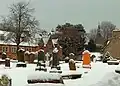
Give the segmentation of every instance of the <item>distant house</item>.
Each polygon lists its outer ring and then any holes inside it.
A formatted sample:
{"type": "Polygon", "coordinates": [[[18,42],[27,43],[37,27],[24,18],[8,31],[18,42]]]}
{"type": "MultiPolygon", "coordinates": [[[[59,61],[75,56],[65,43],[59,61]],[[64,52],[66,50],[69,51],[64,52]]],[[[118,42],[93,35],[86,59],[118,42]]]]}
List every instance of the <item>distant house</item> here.
{"type": "MultiPolygon", "coordinates": [[[[2,41],[0,41],[0,57],[2,53],[5,52],[6,53],[8,57],[16,59],[16,54],[17,48],[15,43],[6,43],[2,41]]],[[[39,46],[34,44],[25,43],[21,43],[20,46],[20,48],[25,49],[25,51],[34,52],[38,50],[39,48],[39,46]]]]}
{"type": "Polygon", "coordinates": [[[108,41],[104,49],[104,53],[108,51],[111,55],[112,56],[115,58],[120,59],[120,46],[119,48],[120,44],[120,30],[114,30],[112,34],[112,36],[108,41]]]}
{"type": "MultiPolygon", "coordinates": [[[[4,39],[3,33],[4,35],[3,31],[0,31],[0,57],[4,51],[6,53],[8,57],[13,58],[17,59],[16,58],[17,53],[16,55],[17,48],[16,43],[10,42],[5,42],[4,39]]],[[[45,46],[43,46],[38,45],[38,43],[37,43],[40,38],[37,34],[36,41],[35,39],[36,42],[35,43],[21,42],[20,44],[20,48],[25,49],[25,51],[34,52],[38,51],[39,49],[44,48],[45,50],[45,46]]],[[[48,36],[44,36],[43,38],[42,36],[45,45],[47,44],[47,41],[49,37],[48,36]]]]}

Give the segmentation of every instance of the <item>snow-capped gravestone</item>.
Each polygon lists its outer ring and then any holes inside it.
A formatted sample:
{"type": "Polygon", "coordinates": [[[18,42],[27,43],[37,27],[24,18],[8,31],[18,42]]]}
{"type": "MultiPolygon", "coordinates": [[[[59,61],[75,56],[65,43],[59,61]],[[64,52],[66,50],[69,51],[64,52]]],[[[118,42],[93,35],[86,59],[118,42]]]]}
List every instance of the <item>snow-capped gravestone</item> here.
{"type": "Polygon", "coordinates": [[[54,48],[53,51],[53,56],[52,67],[50,68],[58,68],[56,69],[60,70],[60,66],[58,66],[59,64],[58,55],[58,51],[60,51],[56,48],[54,48]]]}
{"type": "Polygon", "coordinates": [[[24,54],[24,61],[28,63],[29,63],[30,59],[30,52],[28,51],[27,50],[24,54]]]}
{"type": "Polygon", "coordinates": [[[40,61],[44,63],[45,59],[45,54],[43,49],[40,49],[38,52],[38,60],[37,58],[38,61],[37,66],[39,66],[39,63],[40,61]]]}
{"type": "Polygon", "coordinates": [[[38,52],[38,57],[37,68],[35,68],[36,72],[37,70],[41,71],[45,71],[46,73],[47,70],[45,62],[45,54],[43,49],[40,49],[38,52]]]}
{"type": "Polygon", "coordinates": [[[74,61],[75,60],[71,59],[69,61],[69,70],[76,70],[76,66],[74,61]]]}
{"type": "Polygon", "coordinates": [[[120,74],[120,66],[118,66],[115,70],[115,72],[120,74]]]}
{"type": "Polygon", "coordinates": [[[70,59],[74,59],[75,61],[75,57],[74,53],[70,53],[69,56],[70,59]]]}
{"type": "Polygon", "coordinates": [[[12,86],[12,80],[8,75],[4,74],[0,74],[0,86],[12,86]]]}
{"type": "Polygon", "coordinates": [[[36,70],[41,71],[45,71],[46,72],[47,71],[46,64],[41,62],[39,62],[39,66],[37,66],[35,70],[38,71],[36,70]]]}
{"type": "Polygon", "coordinates": [[[108,61],[107,60],[108,65],[119,65],[120,61],[119,61],[116,59],[112,59],[108,61]]]}
{"type": "Polygon", "coordinates": [[[5,67],[10,67],[10,60],[11,59],[7,58],[5,60],[5,67]]]}
{"type": "Polygon", "coordinates": [[[29,54],[30,59],[29,63],[34,63],[35,57],[35,52],[30,52],[30,56],[29,54]]]}
{"type": "Polygon", "coordinates": [[[3,52],[2,55],[2,59],[6,59],[7,57],[7,56],[5,52],[3,52]]]}
{"type": "Polygon", "coordinates": [[[69,57],[66,57],[65,59],[65,63],[69,63],[69,57]]]}
{"type": "Polygon", "coordinates": [[[25,50],[23,49],[19,49],[18,52],[18,58],[17,56],[18,62],[24,62],[24,54],[25,50]]]}
{"type": "Polygon", "coordinates": [[[30,74],[27,78],[28,85],[29,84],[33,84],[33,85],[37,83],[52,83],[57,85],[58,84],[64,84],[63,80],[60,74],[56,73],[40,72],[37,71],[32,74],[30,74]]]}
{"type": "Polygon", "coordinates": [[[6,53],[4,51],[2,54],[2,59],[0,59],[0,64],[5,64],[5,60],[7,57],[6,53]]]}

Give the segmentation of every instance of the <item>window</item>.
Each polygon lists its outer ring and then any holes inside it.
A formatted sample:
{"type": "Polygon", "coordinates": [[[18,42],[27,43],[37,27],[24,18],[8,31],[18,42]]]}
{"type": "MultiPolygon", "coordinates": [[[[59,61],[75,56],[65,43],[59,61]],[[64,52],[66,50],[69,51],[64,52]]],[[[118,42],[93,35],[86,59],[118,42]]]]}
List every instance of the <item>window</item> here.
{"type": "Polygon", "coordinates": [[[8,47],[2,47],[2,52],[8,52],[8,47]]]}
{"type": "Polygon", "coordinates": [[[29,52],[33,51],[32,50],[32,48],[29,48],[29,52]]]}
{"type": "Polygon", "coordinates": [[[11,51],[12,53],[16,53],[17,49],[16,47],[11,47],[11,51]]]}
{"type": "Polygon", "coordinates": [[[26,51],[29,51],[29,48],[26,48],[26,51]]]}

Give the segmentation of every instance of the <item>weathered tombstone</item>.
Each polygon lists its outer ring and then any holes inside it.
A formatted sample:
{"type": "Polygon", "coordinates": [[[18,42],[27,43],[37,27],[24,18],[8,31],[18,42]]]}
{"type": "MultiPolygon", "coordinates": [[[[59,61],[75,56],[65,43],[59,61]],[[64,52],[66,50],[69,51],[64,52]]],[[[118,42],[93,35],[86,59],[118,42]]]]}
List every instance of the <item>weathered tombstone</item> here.
{"type": "Polygon", "coordinates": [[[7,58],[5,60],[5,67],[10,67],[10,60],[11,59],[7,58]]]}
{"type": "Polygon", "coordinates": [[[94,55],[93,54],[90,58],[92,62],[93,62],[96,56],[94,55]]]}
{"type": "Polygon", "coordinates": [[[56,48],[54,48],[53,53],[53,59],[52,66],[53,68],[57,67],[58,63],[58,56],[57,52],[58,54],[58,49],[56,48]]]}
{"type": "Polygon", "coordinates": [[[40,49],[38,52],[38,61],[37,66],[38,66],[41,64],[39,63],[40,61],[44,62],[45,60],[45,54],[43,49],[40,49]]]}
{"type": "Polygon", "coordinates": [[[23,49],[19,49],[18,52],[18,62],[24,62],[24,54],[25,50],[23,49]]]}
{"type": "Polygon", "coordinates": [[[75,61],[75,57],[74,53],[70,53],[69,56],[70,59],[74,59],[75,61]]]}
{"type": "Polygon", "coordinates": [[[0,78],[0,86],[12,86],[12,79],[6,74],[2,74],[0,78]]]}
{"type": "Polygon", "coordinates": [[[76,70],[76,66],[74,61],[75,60],[71,59],[69,61],[69,69],[72,70],[76,70]]]}
{"type": "Polygon", "coordinates": [[[38,52],[38,59],[36,60],[38,60],[37,64],[37,68],[34,70],[38,71],[37,70],[41,71],[45,71],[46,73],[47,70],[45,62],[45,54],[43,49],[40,49],[38,52]]]}
{"type": "Polygon", "coordinates": [[[65,59],[65,63],[69,63],[69,57],[66,57],[65,59]]]}
{"type": "Polygon", "coordinates": [[[91,53],[87,50],[85,50],[82,54],[83,64],[82,62],[82,67],[85,68],[90,68],[91,70],[91,61],[90,57],[91,53]]]}
{"type": "Polygon", "coordinates": [[[30,52],[28,51],[26,51],[24,55],[24,61],[29,63],[30,61],[30,52]]]}
{"type": "Polygon", "coordinates": [[[33,52],[31,52],[29,58],[30,56],[30,61],[28,62],[33,63],[34,63],[35,57],[35,53],[33,52]]]}
{"type": "Polygon", "coordinates": [[[43,49],[40,49],[38,52],[38,61],[44,61],[45,59],[45,54],[43,49]]]}
{"type": "Polygon", "coordinates": [[[6,59],[7,57],[7,56],[5,52],[3,52],[2,55],[2,59],[6,59]]]}

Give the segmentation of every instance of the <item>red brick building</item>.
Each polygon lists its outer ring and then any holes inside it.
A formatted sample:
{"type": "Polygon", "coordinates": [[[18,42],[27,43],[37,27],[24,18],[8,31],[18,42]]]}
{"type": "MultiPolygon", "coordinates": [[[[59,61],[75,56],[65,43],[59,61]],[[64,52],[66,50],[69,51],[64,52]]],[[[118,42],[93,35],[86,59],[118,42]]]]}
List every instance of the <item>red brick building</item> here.
{"type": "MultiPolygon", "coordinates": [[[[6,43],[0,42],[0,57],[4,51],[7,55],[7,57],[11,58],[15,58],[16,60],[16,52],[17,48],[15,43],[6,43]]],[[[35,45],[26,43],[21,43],[20,46],[20,48],[25,49],[25,51],[34,52],[38,50],[39,50],[39,46],[34,44],[35,45]]]]}

